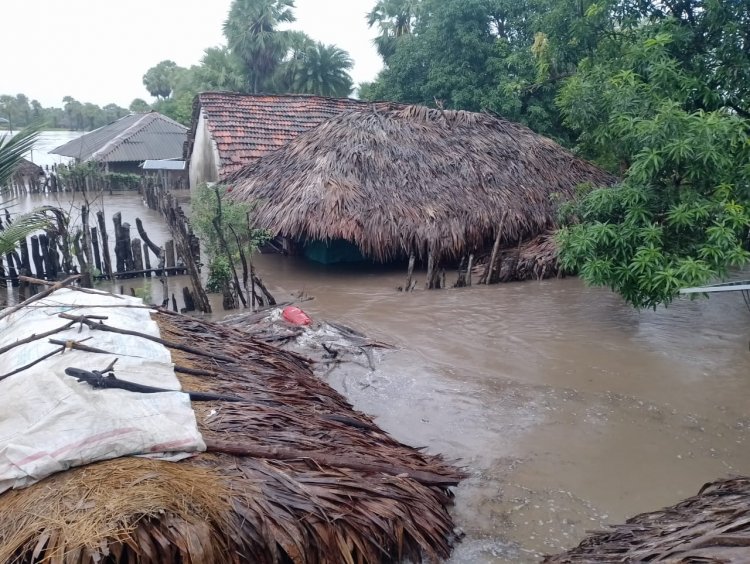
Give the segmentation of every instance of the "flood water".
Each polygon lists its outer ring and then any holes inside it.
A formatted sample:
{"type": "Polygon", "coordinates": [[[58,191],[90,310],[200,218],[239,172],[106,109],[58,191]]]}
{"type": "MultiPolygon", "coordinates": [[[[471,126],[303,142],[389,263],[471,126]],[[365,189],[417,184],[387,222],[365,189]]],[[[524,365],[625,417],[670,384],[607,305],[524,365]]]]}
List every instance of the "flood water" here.
{"type": "Polygon", "coordinates": [[[378,424],[402,441],[462,461],[471,476],[457,488],[454,515],[466,535],[450,562],[457,563],[537,562],[539,555],[576,545],[587,532],[695,494],[704,482],[729,475],[750,472],[748,399],[750,395],[750,315],[738,294],[698,301],[680,301],[666,310],[636,312],[607,290],[587,288],[576,278],[403,294],[393,290],[404,282],[404,272],[344,272],[288,257],[265,256],[256,261],[261,272],[282,296],[301,290],[316,299],[301,305],[312,316],[339,320],[400,348],[384,356],[375,373],[353,379],[346,372],[333,373],[331,381],[357,408],[376,416],[378,424]]]}
{"type": "MultiPolygon", "coordinates": [[[[542,555],[576,545],[588,532],[696,494],[702,483],[725,476],[750,473],[748,398],[750,394],[750,315],[739,295],[723,294],[709,300],[679,301],[665,310],[636,312],[607,290],[587,288],[576,278],[402,294],[394,289],[404,283],[405,269],[319,266],[294,257],[267,255],[256,257],[257,270],[279,301],[301,293],[315,298],[301,305],[314,318],[340,321],[398,348],[380,356],[375,372],[341,370],[328,376],[331,384],[346,395],[356,408],[375,416],[377,424],[403,442],[445,455],[466,468],[470,477],[456,489],[454,517],[466,534],[450,561],[454,564],[534,562],[542,555]]],[[[108,218],[117,210],[129,221],[152,214],[133,193],[105,198],[108,218]]],[[[146,226],[158,244],[169,235],[153,216],[146,226]]],[[[37,196],[21,200],[25,207],[41,201],[37,196]]],[[[215,318],[221,317],[220,300],[214,300],[215,318]]],[[[173,277],[173,288],[182,281],[173,277]]]]}

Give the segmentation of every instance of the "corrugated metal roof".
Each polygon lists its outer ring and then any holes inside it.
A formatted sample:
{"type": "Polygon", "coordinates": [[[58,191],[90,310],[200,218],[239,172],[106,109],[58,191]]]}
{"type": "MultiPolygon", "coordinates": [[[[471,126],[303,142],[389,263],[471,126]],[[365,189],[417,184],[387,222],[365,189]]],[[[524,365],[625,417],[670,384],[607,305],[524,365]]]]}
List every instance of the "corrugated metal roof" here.
{"type": "Polygon", "coordinates": [[[256,160],[283,146],[298,135],[343,112],[354,109],[363,109],[371,104],[380,109],[396,108],[402,105],[388,102],[369,102],[347,98],[332,98],[309,95],[278,95],[244,94],[228,92],[203,92],[196,97],[194,108],[193,121],[188,139],[187,150],[191,150],[200,109],[204,111],[210,133],[217,147],[220,159],[219,178],[224,179],[256,160]]]}
{"type": "Polygon", "coordinates": [[[185,160],[146,160],[141,167],[145,170],[185,170],[185,160]]]}
{"type": "Polygon", "coordinates": [[[84,135],[52,150],[51,153],[75,158],[82,162],[90,161],[107,162],[119,162],[142,161],[152,159],[178,159],[182,157],[183,148],[187,133],[187,128],[167,117],[155,112],[142,114],[131,114],[116,121],[84,135]]]}

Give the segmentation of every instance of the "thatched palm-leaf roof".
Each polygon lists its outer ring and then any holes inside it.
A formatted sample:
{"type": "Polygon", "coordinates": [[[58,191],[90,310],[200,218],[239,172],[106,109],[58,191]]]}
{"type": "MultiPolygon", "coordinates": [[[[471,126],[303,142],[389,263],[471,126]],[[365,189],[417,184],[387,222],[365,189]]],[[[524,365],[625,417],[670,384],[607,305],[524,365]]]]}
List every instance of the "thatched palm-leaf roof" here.
{"type": "Polygon", "coordinates": [[[297,239],[328,240],[344,239],[355,243],[366,256],[383,261],[411,253],[424,257],[429,246],[437,256],[455,257],[483,247],[492,240],[507,210],[507,217],[502,226],[502,239],[508,243],[537,234],[555,223],[554,193],[567,199],[579,183],[611,184],[612,176],[573,155],[551,140],[538,135],[527,128],[487,114],[434,110],[417,106],[388,111],[352,111],[330,119],[230,178],[233,198],[258,202],[256,214],[258,225],[279,235],[297,239]]]}
{"type": "MultiPolygon", "coordinates": [[[[116,459],[60,472],[32,486],[0,494],[0,563],[57,562],[62,564],[119,563],[299,563],[380,562],[447,557],[454,525],[445,507],[450,501],[449,485],[457,483],[462,474],[439,459],[399,443],[374,425],[370,418],[353,410],[343,397],[313,375],[306,359],[257,340],[248,332],[160,310],[155,316],[163,339],[167,339],[184,389],[243,397],[243,403],[211,402],[193,403],[199,428],[210,451],[177,463],[135,458],[116,459]],[[179,351],[178,345],[200,348],[201,353],[179,351]]],[[[92,354],[94,367],[107,355],[92,354]]]]}
{"type": "Polygon", "coordinates": [[[704,485],[696,496],[691,497],[673,506],[657,511],[641,514],[629,519],[623,524],[612,526],[610,531],[596,533],[587,538],[578,546],[562,554],[545,558],[544,562],[548,564],[568,564],[630,562],[708,563],[737,564],[750,562],[750,477],[739,477],[730,479],[720,480],[704,485]]]}

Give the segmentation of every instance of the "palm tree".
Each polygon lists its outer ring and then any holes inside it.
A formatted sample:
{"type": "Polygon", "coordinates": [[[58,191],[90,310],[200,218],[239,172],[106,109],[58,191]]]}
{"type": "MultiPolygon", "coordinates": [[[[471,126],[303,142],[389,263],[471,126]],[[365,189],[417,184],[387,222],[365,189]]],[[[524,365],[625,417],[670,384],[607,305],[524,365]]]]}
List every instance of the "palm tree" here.
{"type": "Polygon", "coordinates": [[[216,90],[242,91],[244,86],[244,80],[242,74],[241,63],[234,54],[225,47],[213,47],[205,50],[200,66],[197,71],[201,89],[216,90]]]}
{"type": "Polygon", "coordinates": [[[289,23],[295,20],[292,10],[294,6],[293,0],[234,0],[223,29],[230,50],[243,61],[252,92],[256,93],[269,81],[288,50],[289,44],[289,32],[276,30],[279,23],[289,23]]]}
{"type": "Polygon", "coordinates": [[[378,0],[377,4],[367,15],[367,20],[369,27],[377,26],[381,34],[373,40],[380,55],[386,63],[396,50],[398,39],[412,34],[417,21],[420,7],[420,0],[378,0]]]}
{"type": "MultiPolygon", "coordinates": [[[[39,127],[34,126],[23,129],[13,137],[6,137],[0,140],[0,189],[7,187],[16,169],[22,162],[26,153],[32,148],[39,134],[39,127]]],[[[26,214],[19,215],[14,220],[12,224],[4,226],[4,230],[0,231],[0,257],[12,252],[21,240],[38,230],[52,227],[52,218],[49,214],[54,208],[44,206],[26,214]]]]}
{"type": "Polygon", "coordinates": [[[353,81],[348,71],[353,67],[353,61],[347,52],[333,45],[326,45],[321,42],[315,42],[305,35],[304,38],[297,37],[297,42],[290,58],[285,64],[284,72],[285,82],[290,92],[312,94],[323,96],[340,97],[347,97],[352,91],[353,81]]]}

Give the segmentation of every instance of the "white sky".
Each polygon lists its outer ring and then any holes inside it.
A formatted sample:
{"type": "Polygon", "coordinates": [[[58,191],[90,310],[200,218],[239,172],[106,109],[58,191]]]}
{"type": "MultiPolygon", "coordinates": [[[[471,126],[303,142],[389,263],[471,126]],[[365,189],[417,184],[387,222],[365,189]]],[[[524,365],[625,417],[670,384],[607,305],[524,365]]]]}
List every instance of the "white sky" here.
{"type": "MultiPolygon", "coordinates": [[[[127,108],[133,99],[139,97],[151,102],[152,98],[142,85],[142,75],[161,60],[171,59],[184,68],[199,62],[205,48],[224,44],[222,27],[232,0],[1,0],[0,17],[2,23],[3,54],[0,66],[0,94],[25,94],[31,99],[37,99],[45,107],[62,107],[62,97],[69,95],[82,102],[90,102],[103,106],[111,102],[127,108]]],[[[291,27],[304,31],[314,39],[335,45],[349,52],[355,64],[351,73],[355,84],[373,79],[383,65],[371,41],[377,32],[366,27],[365,15],[377,0],[295,0],[297,22],[291,27]]]]}

